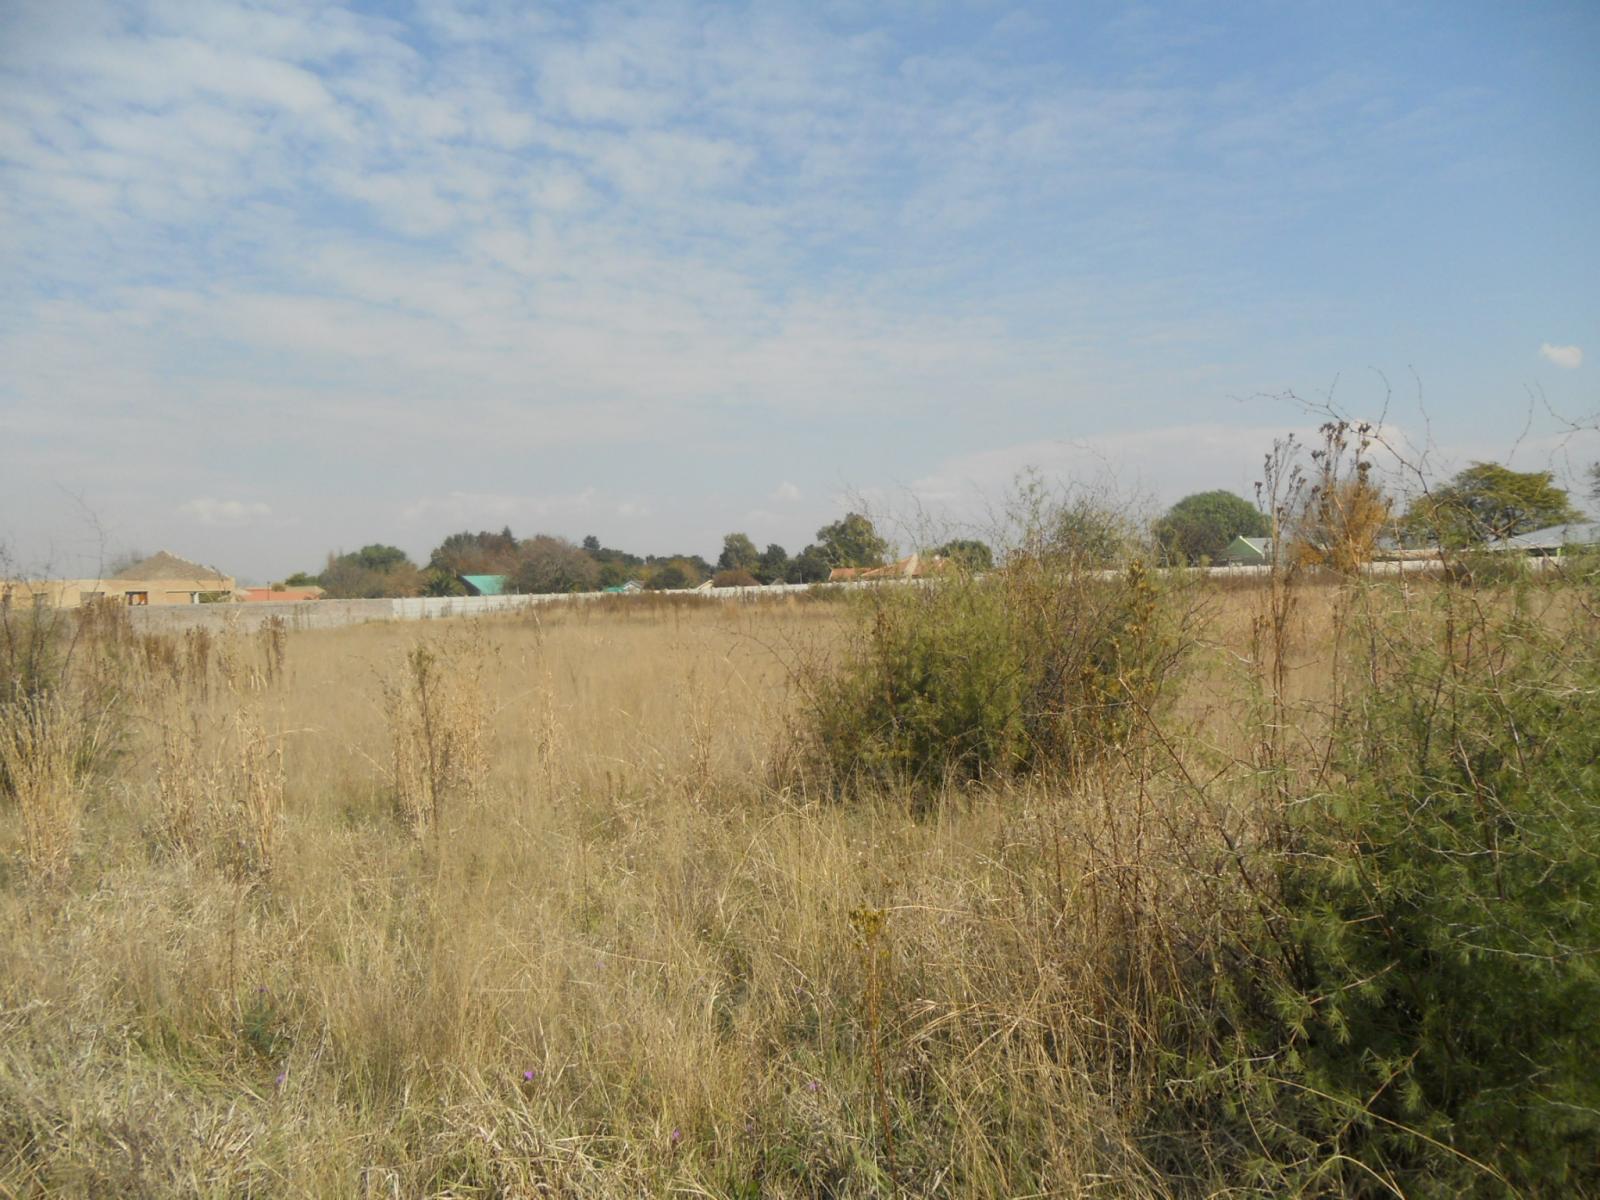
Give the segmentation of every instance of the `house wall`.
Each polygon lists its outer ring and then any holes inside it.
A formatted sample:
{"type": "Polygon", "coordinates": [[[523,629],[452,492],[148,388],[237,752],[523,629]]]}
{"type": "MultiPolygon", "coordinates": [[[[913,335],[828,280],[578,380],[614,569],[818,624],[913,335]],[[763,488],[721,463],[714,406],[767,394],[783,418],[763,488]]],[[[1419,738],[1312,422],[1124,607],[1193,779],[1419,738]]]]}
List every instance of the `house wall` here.
{"type": "Polygon", "coordinates": [[[235,581],[231,578],[208,577],[197,579],[113,580],[17,580],[0,583],[0,599],[9,594],[13,604],[34,604],[52,608],[76,608],[93,598],[107,598],[120,604],[137,603],[151,607],[188,606],[198,603],[198,596],[219,593],[236,596],[235,581]],[[130,601],[129,596],[144,596],[144,601],[130,601]]]}

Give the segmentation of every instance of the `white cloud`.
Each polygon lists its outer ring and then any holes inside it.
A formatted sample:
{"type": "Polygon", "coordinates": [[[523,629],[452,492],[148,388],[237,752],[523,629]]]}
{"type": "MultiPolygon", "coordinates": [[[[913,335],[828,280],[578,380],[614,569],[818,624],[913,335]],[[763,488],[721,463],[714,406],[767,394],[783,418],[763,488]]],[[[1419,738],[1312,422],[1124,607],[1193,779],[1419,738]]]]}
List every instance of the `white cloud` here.
{"type": "Polygon", "coordinates": [[[1583,362],[1583,349],[1574,345],[1557,345],[1546,342],[1540,346],[1540,355],[1555,365],[1567,369],[1577,369],[1583,362]]]}
{"type": "Polygon", "coordinates": [[[802,491],[791,482],[785,480],[779,484],[772,494],[772,499],[785,502],[794,502],[802,499],[802,491]]]}
{"type": "Polygon", "coordinates": [[[179,511],[204,525],[211,526],[240,526],[270,516],[272,512],[271,506],[261,502],[248,502],[237,500],[221,500],[208,497],[200,497],[189,501],[180,506],[179,511]]]}

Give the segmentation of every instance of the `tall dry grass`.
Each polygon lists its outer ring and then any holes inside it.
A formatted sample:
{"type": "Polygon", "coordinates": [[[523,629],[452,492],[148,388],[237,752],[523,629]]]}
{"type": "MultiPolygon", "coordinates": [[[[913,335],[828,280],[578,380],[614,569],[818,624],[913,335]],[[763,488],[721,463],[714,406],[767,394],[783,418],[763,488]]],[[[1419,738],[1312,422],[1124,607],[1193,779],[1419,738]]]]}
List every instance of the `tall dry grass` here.
{"type": "Polygon", "coordinates": [[[1308,589],[1280,620],[1270,663],[1256,640],[1261,597],[1246,591],[1204,596],[1190,671],[1167,720],[1133,725],[1074,773],[941,783],[927,794],[893,782],[843,804],[810,790],[794,756],[795,668],[840,651],[847,610],[824,603],[599,605],[464,626],[379,625],[141,650],[131,692],[139,706],[121,759],[83,798],[80,828],[48,888],[33,887],[17,821],[0,822],[0,1187],[17,1195],[607,1196],[1198,1195],[1243,1191],[1229,1144],[1199,1138],[1171,1053],[1214,999],[1211,973],[1259,914],[1273,829],[1269,804],[1316,760],[1340,685],[1330,646],[1350,592],[1308,589]],[[1261,752],[1261,712],[1284,724],[1271,755],[1261,752]]]}

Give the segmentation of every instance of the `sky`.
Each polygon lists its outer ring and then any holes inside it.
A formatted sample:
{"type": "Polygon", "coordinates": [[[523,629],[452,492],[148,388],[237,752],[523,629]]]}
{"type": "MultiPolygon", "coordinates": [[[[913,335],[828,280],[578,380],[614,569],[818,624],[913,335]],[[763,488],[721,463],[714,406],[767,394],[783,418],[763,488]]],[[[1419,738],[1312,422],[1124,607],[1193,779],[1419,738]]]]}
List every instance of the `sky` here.
{"type": "Polygon", "coordinates": [[[256,581],[319,567],[327,551],[393,542],[420,559],[450,531],[508,526],[655,553],[715,553],[731,529],[796,551],[853,504],[976,522],[1030,466],[1056,487],[1109,487],[1150,507],[1214,486],[1249,494],[1274,437],[1318,423],[1284,393],[1378,421],[1443,474],[1482,457],[1575,480],[1600,453],[1600,5],[1578,2],[1014,4],[928,0],[610,4],[0,0],[0,541],[15,562],[68,575],[124,551],[166,549],[256,581]]]}

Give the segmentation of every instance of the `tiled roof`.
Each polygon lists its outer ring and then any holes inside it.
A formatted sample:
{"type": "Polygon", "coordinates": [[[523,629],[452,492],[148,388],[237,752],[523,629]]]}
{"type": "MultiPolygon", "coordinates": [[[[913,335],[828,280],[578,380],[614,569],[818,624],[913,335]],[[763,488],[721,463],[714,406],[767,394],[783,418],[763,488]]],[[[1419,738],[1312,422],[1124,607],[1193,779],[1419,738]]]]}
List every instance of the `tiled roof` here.
{"type": "Polygon", "coordinates": [[[217,569],[197,564],[181,558],[163,550],[154,555],[133,564],[117,572],[110,578],[119,580],[208,579],[219,579],[226,578],[217,569]]]}

